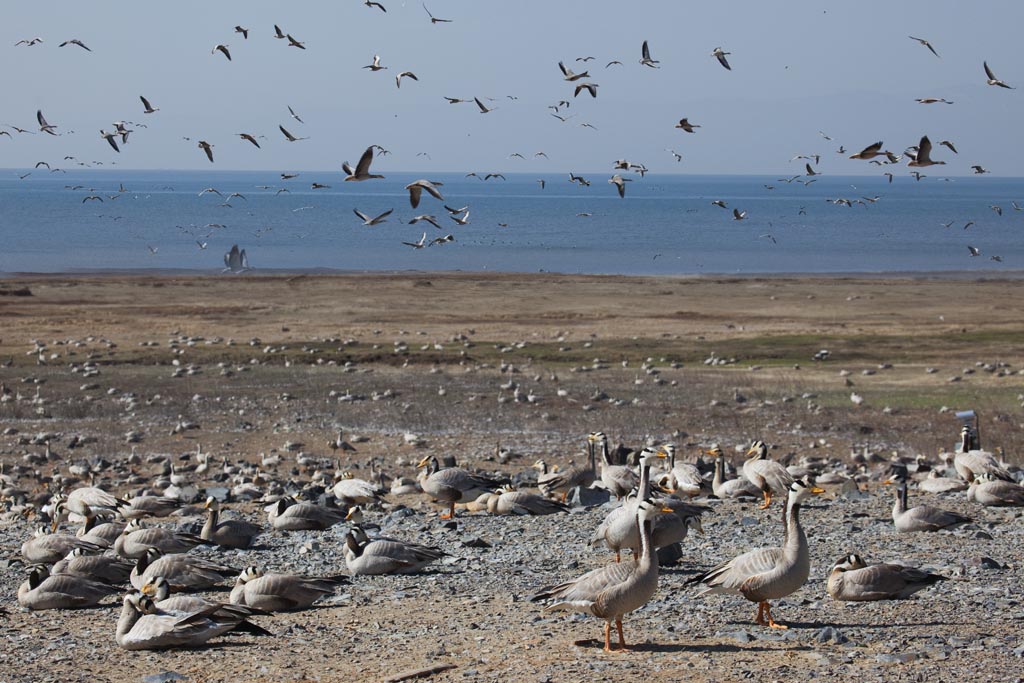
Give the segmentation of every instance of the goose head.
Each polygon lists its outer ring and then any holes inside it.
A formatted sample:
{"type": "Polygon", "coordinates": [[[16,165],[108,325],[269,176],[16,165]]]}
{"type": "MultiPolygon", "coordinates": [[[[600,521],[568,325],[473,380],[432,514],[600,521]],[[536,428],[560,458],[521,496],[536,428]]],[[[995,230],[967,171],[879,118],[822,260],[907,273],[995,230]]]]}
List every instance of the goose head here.
{"type": "Polygon", "coordinates": [[[768,455],[768,448],[764,441],[760,440],[754,440],[746,453],[747,456],[753,456],[759,459],[767,459],[768,455]]]}
{"type": "Polygon", "coordinates": [[[170,594],[170,585],[165,577],[158,576],[146,583],[141,589],[142,594],[155,598],[158,601],[166,599],[170,594]]]}
{"type": "Polygon", "coordinates": [[[789,499],[794,504],[799,504],[813,496],[823,494],[825,489],[806,483],[802,480],[797,479],[789,486],[789,499]]]}

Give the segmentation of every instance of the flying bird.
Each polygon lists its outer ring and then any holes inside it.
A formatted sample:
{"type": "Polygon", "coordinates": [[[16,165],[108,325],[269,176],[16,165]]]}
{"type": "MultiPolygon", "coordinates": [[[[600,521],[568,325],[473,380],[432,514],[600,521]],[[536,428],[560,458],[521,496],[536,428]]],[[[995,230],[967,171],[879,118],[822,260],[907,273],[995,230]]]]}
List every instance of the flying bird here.
{"type": "Polygon", "coordinates": [[[469,211],[467,207],[464,214],[460,218],[457,213],[450,214],[449,217],[459,225],[464,225],[468,224],[469,211]]]}
{"type": "Polygon", "coordinates": [[[48,123],[42,113],[41,110],[37,110],[37,120],[40,126],[39,130],[55,136],[57,135],[55,132],[56,126],[49,124],[48,123]]]}
{"type": "Polygon", "coordinates": [[[412,247],[416,249],[421,249],[425,246],[426,240],[426,232],[423,232],[421,238],[416,242],[407,242],[403,241],[402,244],[412,247]]]}
{"type": "Polygon", "coordinates": [[[927,136],[923,136],[919,143],[916,158],[907,163],[909,167],[925,167],[933,165],[945,164],[947,162],[931,160],[930,155],[933,146],[927,136]]]}
{"type": "Polygon", "coordinates": [[[733,208],[733,220],[741,220],[745,219],[747,215],[746,211],[741,212],[737,209],[733,208]]]}
{"type": "Polygon", "coordinates": [[[1002,80],[996,78],[986,61],[983,64],[986,75],[988,79],[987,84],[992,86],[996,86],[1008,89],[1014,89],[1002,80]]]}
{"type": "Polygon", "coordinates": [[[615,185],[619,194],[620,198],[624,198],[625,194],[625,183],[633,181],[630,179],[626,179],[622,178],[619,174],[615,174],[607,181],[611,184],[615,185]]]}
{"type": "Polygon", "coordinates": [[[415,209],[419,205],[422,193],[425,190],[432,196],[439,200],[444,200],[443,196],[437,188],[435,184],[428,180],[424,179],[420,179],[409,184],[404,188],[409,191],[410,205],[415,209]]]}
{"type": "Polygon", "coordinates": [[[375,7],[379,8],[382,12],[386,13],[387,10],[385,8],[381,3],[370,0],[364,0],[364,5],[371,8],[375,7]]]}
{"type": "Polygon", "coordinates": [[[275,34],[275,39],[286,39],[286,35],[279,26],[275,24],[274,26],[275,34]]]}
{"type": "Polygon", "coordinates": [[[694,129],[702,126],[695,124],[691,124],[687,118],[682,118],[675,126],[675,128],[681,129],[688,133],[695,133],[694,129]]]}
{"type": "Polygon", "coordinates": [[[439,230],[443,228],[436,222],[436,216],[432,215],[418,215],[408,222],[411,224],[415,224],[421,221],[424,221],[429,223],[439,230]]]}
{"type": "Polygon", "coordinates": [[[727,70],[731,70],[731,67],[726,59],[726,55],[730,55],[730,52],[724,52],[721,47],[716,47],[710,55],[716,57],[720,64],[727,70]]]}
{"type": "Polygon", "coordinates": [[[582,90],[586,89],[594,99],[597,97],[597,92],[598,84],[590,83],[581,83],[576,86],[574,92],[574,97],[578,95],[582,90]]]}
{"type": "Polygon", "coordinates": [[[427,246],[430,247],[430,246],[439,245],[455,241],[454,235],[450,234],[444,235],[446,236],[436,238],[430,241],[427,246]]]}
{"type": "Polygon", "coordinates": [[[38,37],[35,37],[30,39],[24,39],[20,40],[13,45],[18,46],[23,44],[27,46],[33,46],[40,43],[44,42],[42,38],[38,37]]]}
{"type": "Polygon", "coordinates": [[[651,58],[648,43],[645,39],[642,44],[642,57],[639,63],[652,68],[661,68],[657,66],[660,62],[651,58]]]}
{"type": "Polygon", "coordinates": [[[363,225],[368,226],[372,226],[387,222],[386,218],[392,213],[393,209],[390,209],[382,213],[375,217],[371,218],[357,209],[354,209],[354,213],[363,221],[363,225]]]}
{"type": "Polygon", "coordinates": [[[911,39],[918,42],[922,45],[928,48],[936,57],[940,57],[940,56],[929,41],[925,39],[918,38],[911,36],[907,36],[911,39]]]}
{"type": "Polygon", "coordinates": [[[140,99],[144,107],[144,114],[150,114],[154,113],[160,109],[158,107],[154,109],[146,97],[140,95],[140,99]]]}
{"type": "Polygon", "coordinates": [[[401,79],[404,77],[408,77],[414,80],[418,81],[417,76],[413,72],[409,71],[403,71],[396,76],[396,85],[399,89],[401,84],[401,79]]]}
{"type": "Polygon", "coordinates": [[[289,34],[286,34],[286,38],[290,47],[291,46],[301,49],[306,50],[305,44],[297,40],[289,34]]]}
{"type": "Polygon", "coordinates": [[[723,209],[728,209],[728,207],[726,203],[722,200],[715,200],[710,203],[723,209]]]}
{"type": "Polygon", "coordinates": [[[101,137],[107,140],[107,141],[114,150],[114,151],[119,153],[120,151],[118,146],[116,140],[117,133],[110,133],[106,132],[101,129],[100,132],[101,137]]]}
{"type": "Polygon", "coordinates": [[[426,6],[423,2],[423,7],[426,12],[430,18],[432,24],[445,23],[451,23],[453,20],[446,19],[442,19],[434,17],[426,6]]]}
{"type": "Polygon", "coordinates": [[[305,140],[309,137],[296,137],[288,131],[281,125],[279,125],[279,129],[284,136],[289,142],[293,142],[301,140],[305,140]]]}
{"type": "Polygon", "coordinates": [[[63,47],[69,45],[76,45],[86,50],[91,52],[91,49],[86,46],[83,42],[78,39],[70,39],[59,44],[59,47],[63,47]]]}
{"type": "Polygon", "coordinates": [[[571,82],[584,78],[589,77],[589,73],[585,71],[578,74],[574,73],[571,69],[567,68],[562,61],[558,61],[558,65],[564,76],[564,80],[571,82]]]}
{"type": "Polygon", "coordinates": [[[919,103],[926,104],[942,103],[949,104],[955,103],[944,98],[939,98],[927,97],[925,98],[916,98],[915,101],[919,103]]]}
{"type": "Polygon", "coordinates": [[[968,250],[971,257],[975,257],[980,255],[981,253],[979,249],[973,246],[969,245],[967,245],[968,250]]]}
{"type": "Polygon", "coordinates": [[[230,53],[228,49],[229,45],[218,44],[211,50],[211,54],[214,54],[219,51],[226,57],[228,61],[232,60],[230,53]]]}
{"type": "Polygon", "coordinates": [[[474,97],[474,101],[480,109],[480,113],[485,114],[495,110],[493,108],[488,108],[480,101],[478,97],[474,97]]]}
{"type": "Polygon", "coordinates": [[[946,147],[952,151],[953,153],[958,154],[957,150],[952,142],[948,140],[943,140],[939,142],[939,144],[946,147]]]}
{"type": "Polygon", "coordinates": [[[369,69],[375,72],[381,70],[387,69],[389,67],[381,66],[380,61],[379,55],[374,55],[372,63],[363,67],[365,69],[369,69]]]}
{"type": "Polygon", "coordinates": [[[343,163],[342,167],[347,176],[344,181],[362,181],[372,179],[383,179],[384,175],[377,175],[369,173],[370,166],[373,160],[373,145],[365,150],[356,166],[354,171],[347,161],[343,163]]]}
{"type": "Polygon", "coordinates": [[[252,144],[258,148],[260,148],[259,144],[253,135],[246,133],[238,133],[237,135],[244,140],[248,141],[252,144]]]}
{"type": "Polygon", "coordinates": [[[249,29],[241,26],[237,24],[234,28],[234,33],[239,33],[243,35],[243,39],[247,40],[249,31],[249,29]]]}
{"type": "Polygon", "coordinates": [[[213,145],[205,141],[200,140],[197,146],[202,149],[203,149],[211,163],[214,161],[213,153],[212,151],[213,145]]]}
{"type": "Polygon", "coordinates": [[[972,165],[971,167],[975,174],[985,174],[990,172],[983,167],[979,165],[972,165]]]}

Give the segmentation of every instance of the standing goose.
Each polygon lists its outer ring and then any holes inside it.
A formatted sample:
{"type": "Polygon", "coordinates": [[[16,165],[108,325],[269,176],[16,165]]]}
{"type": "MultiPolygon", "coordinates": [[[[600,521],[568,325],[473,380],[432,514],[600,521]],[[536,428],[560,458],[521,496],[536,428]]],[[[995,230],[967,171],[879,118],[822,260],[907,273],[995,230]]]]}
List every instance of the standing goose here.
{"type": "Polygon", "coordinates": [[[650,475],[651,467],[658,458],[665,458],[664,453],[644,447],[639,459],[640,473],[637,493],[624,501],[622,505],[611,510],[607,515],[590,540],[591,547],[596,547],[603,543],[606,547],[615,552],[615,562],[621,562],[621,549],[628,548],[634,551],[634,559],[638,560],[641,548],[641,540],[639,530],[635,520],[641,502],[646,501],[650,494],[650,475]]]}
{"type": "Polygon", "coordinates": [[[639,484],[639,476],[628,466],[618,465],[613,463],[609,452],[607,436],[602,432],[596,432],[588,435],[587,440],[587,449],[597,449],[596,444],[600,444],[602,458],[600,470],[601,470],[600,478],[606,489],[614,496],[619,499],[623,498],[639,484]]]}
{"type": "Polygon", "coordinates": [[[1000,479],[1012,482],[1013,478],[1006,469],[1002,467],[991,452],[979,449],[971,448],[971,442],[972,432],[970,426],[964,425],[961,431],[961,446],[954,459],[954,467],[962,479],[969,484],[982,474],[989,473],[1000,479]]]}
{"type": "Polygon", "coordinates": [[[32,569],[28,579],[22,583],[17,592],[18,605],[32,610],[71,609],[94,606],[107,596],[119,592],[119,588],[83,577],[69,574],[50,575],[45,566],[37,566],[32,569]]]}
{"type": "Polygon", "coordinates": [[[200,536],[203,540],[211,542],[221,547],[240,549],[249,548],[254,538],[264,531],[260,526],[241,520],[234,519],[221,521],[219,517],[220,503],[215,497],[208,497],[204,506],[207,510],[207,519],[201,531],[200,536]]]}
{"type": "Polygon", "coordinates": [[[176,591],[205,589],[215,586],[225,579],[238,575],[238,569],[216,563],[196,555],[182,553],[166,554],[156,548],[150,548],[144,556],[140,558],[130,575],[130,582],[138,590],[157,577],[163,577],[176,591]]]}
{"type": "Polygon", "coordinates": [[[493,490],[498,487],[499,483],[490,478],[478,475],[458,467],[439,469],[439,463],[435,457],[429,456],[422,459],[416,467],[423,468],[418,477],[422,490],[436,500],[449,506],[449,512],[441,515],[440,519],[451,519],[454,515],[454,503],[465,503],[476,499],[482,494],[493,490]]]}
{"type": "Polygon", "coordinates": [[[827,580],[827,591],[832,598],[839,601],[872,601],[890,599],[905,599],[917,592],[947,578],[941,575],[930,573],[916,568],[895,564],[885,563],[868,566],[858,554],[849,554],[836,563],[831,571],[827,580]]]}
{"type": "Polygon", "coordinates": [[[249,566],[238,577],[229,599],[232,604],[245,605],[270,612],[299,610],[309,607],[318,599],[324,596],[333,594],[337,586],[349,580],[346,576],[325,577],[310,577],[292,574],[265,573],[256,566],[249,566]]]}
{"type": "Polygon", "coordinates": [[[712,490],[715,496],[721,499],[757,497],[761,492],[746,478],[739,478],[727,480],[725,476],[725,456],[717,445],[705,452],[715,458],[714,477],[712,481],[712,490]]]}
{"type": "Polygon", "coordinates": [[[611,652],[611,625],[614,620],[618,633],[620,650],[627,650],[623,632],[622,621],[623,616],[645,605],[656,592],[658,583],[658,566],[651,543],[651,534],[653,517],[663,511],[651,501],[640,501],[634,520],[641,540],[641,551],[636,563],[615,563],[593,570],[574,580],[544,589],[531,597],[531,601],[550,601],[544,611],[567,610],[592,614],[605,620],[604,638],[604,651],[611,652]]]}
{"type": "Polygon", "coordinates": [[[955,527],[972,521],[969,517],[953,512],[925,505],[916,506],[908,509],[908,486],[906,470],[896,469],[891,479],[884,483],[889,484],[897,484],[896,501],[893,507],[892,516],[896,530],[900,532],[931,531],[955,527]]]}
{"type": "Polygon", "coordinates": [[[750,601],[759,603],[756,623],[774,628],[789,628],[775,622],[771,616],[769,600],[786,597],[802,587],[809,575],[810,557],[808,542],[799,520],[800,505],[812,495],[823,493],[823,489],[807,485],[802,481],[796,480],[790,485],[784,516],[784,538],[782,547],[763,548],[750,551],[715,567],[706,573],[691,579],[688,583],[703,583],[708,587],[700,594],[739,593],[750,601]]]}
{"type": "Polygon", "coordinates": [[[768,447],[762,440],[756,440],[752,444],[745,455],[752,456],[743,465],[743,474],[752,484],[762,492],[764,499],[761,509],[765,509],[770,506],[773,494],[789,490],[794,480],[781,464],[768,459],[768,447]]]}
{"type": "Polygon", "coordinates": [[[968,489],[967,496],[969,500],[973,500],[985,506],[1008,507],[1019,507],[1024,506],[1024,487],[1014,482],[1006,481],[996,478],[992,473],[984,473],[976,478],[968,489]]]}
{"type": "Polygon", "coordinates": [[[370,539],[361,527],[355,526],[346,536],[345,563],[352,575],[410,574],[418,571],[427,565],[445,556],[444,552],[437,548],[414,543],[384,538],[370,539]]]}
{"type": "Polygon", "coordinates": [[[150,597],[137,592],[133,592],[126,595],[117,625],[115,640],[120,647],[127,650],[155,650],[184,647],[196,647],[215,637],[236,629],[246,620],[241,614],[228,614],[218,606],[195,612],[161,612],[150,597]]]}

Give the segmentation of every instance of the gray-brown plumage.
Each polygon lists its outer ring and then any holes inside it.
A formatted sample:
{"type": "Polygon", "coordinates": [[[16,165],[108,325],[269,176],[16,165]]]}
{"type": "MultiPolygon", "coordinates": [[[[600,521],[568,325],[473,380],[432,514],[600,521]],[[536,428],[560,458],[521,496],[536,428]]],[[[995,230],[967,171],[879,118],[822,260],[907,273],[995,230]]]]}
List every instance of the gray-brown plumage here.
{"type": "Polygon", "coordinates": [[[102,552],[104,547],[68,534],[51,533],[46,527],[40,527],[35,533],[34,537],[21,545],[21,553],[25,560],[31,564],[40,564],[51,565],[62,559],[75,548],[81,548],[87,552],[98,553],[102,552]]]}
{"type": "Polygon", "coordinates": [[[971,428],[966,425],[961,429],[961,446],[954,458],[954,467],[961,478],[969,484],[982,474],[991,474],[996,478],[1008,481],[1013,481],[1012,475],[1004,468],[1000,464],[992,453],[981,449],[971,448],[971,428]]]}
{"type": "Polygon", "coordinates": [[[222,580],[238,575],[239,569],[214,562],[197,555],[182,553],[165,554],[156,548],[150,548],[144,556],[140,558],[130,575],[130,582],[136,589],[140,589],[156,577],[163,577],[175,591],[188,590],[198,590],[217,586],[222,580]]]}
{"type": "MultiPolygon", "coordinates": [[[[187,613],[204,612],[227,618],[238,616],[245,618],[259,614],[270,614],[266,611],[244,605],[217,602],[195,595],[171,595],[172,587],[163,577],[156,577],[141,588],[140,592],[152,598],[158,611],[172,613],[183,612],[187,613]]],[[[243,631],[266,634],[264,630],[257,627],[253,629],[246,628],[248,622],[242,622],[236,631],[243,631]]]]}
{"type": "Polygon", "coordinates": [[[1024,506],[1024,487],[1014,482],[1006,481],[996,478],[992,473],[984,473],[975,479],[968,489],[967,496],[969,500],[973,500],[985,506],[1004,507],[1019,507],[1024,506]]]}
{"type": "Polygon", "coordinates": [[[514,490],[509,487],[504,487],[496,492],[491,494],[487,502],[487,510],[490,514],[499,515],[545,515],[566,512],[570,509],[566,504],[528,492],[514,490]]]}
{"type": "Polygon", "coordinates": [[[275,530],[321,530],[326,529],[343,520],[346,513],[344,509],[301,502],[290,496],[286,496],[267,508],[269,520],[275,530]]]}
{"type": "Polygon", "coordinates": [[[207,511],[207,519],[200,533],[201,538],[222,547],[241,549],[250,547],[254,538],[263,532],[263,528],[243,520],[232,519],[228,520],[221,520],[219,516],[221,506],[215,497],[208,497],[205,504],[207,511]]]}
{"type": "Polygon", "coordinates": [[[363,181],[371,179],[383,179],[383,175],[370,174],[369,170],[373,160],[373,145],[365,150],[354,170],[347,161],[343,163],[342,168],[347,175],[344,181],[363,181]]]}
{"type": "Polygon", "coordinates": [[[69,609],[88,607],[95,605],[108,596],[121,590],[108,584],[69,574],[49,575],[45,566],[37,566],[32,569],[28,579],[19,586],[17,594],[19,605],[32,610],[69,609]]]}
{"type": "Polygon", "coordinates": [[[352,575],[408,574],[417,572],[429,564],[443,557],[447,554],[435,547],[389,538],[370,539],[361,527],[356,526],[346,535],[345,563],[352,575]]]}
{"type": "Polygon", "coordinates": [[[156,607],[152,598],[137,592],[133,592],[126,595],[117,625],[115,640],[120,647],[127,650],[155,650],[198,646],[217,636],[237,629],[246,619],[241,615],[227,613],[218,606],[195,612],[163,612],[156,607]]]}
{"type": "Polygon", "coordinates": [[[868,566],[858,554],[849,554],[834,565],[827,579],[827,591],[833,599],[841,601],[872,601],[892,599],[905,599],[917,592],[946,579],[947,577],[911,567],[890,563],[885,563],[868,566]]]}
{"type": "Polygon", "coordinates": [[[110,584],[124,584],[128,579],[135,564],[114,556],[106,555],[87,554],[82,548],[75,548],[65,558],[54,564],[50,571],[51,575],[64,574],[82,577],[110,584]]]}
{"type": "Polygon", "coordinates": [[[171,515],[181,507],[180,503],[174,499],[161,496],[138,496],[128,500],[126,506],[120,509],[121,515],[127,519],[137,519],[149,517],[165,517],[171,515]]]}
{"type": "Polygon", "coordinates": [[[272,612],[297,610],[306,608],[322,597],[333,594],[339,584],[348,581],[347,577],[341,576],[320,578],[278,573],[264,573],[255,566],[250,566],[239,575],[230,596],[230,603],[244,605],[272,612]]]}
{"type": "Polygon", "coordinates": [[[587,436],[587,448],[593,450],[599,447],[601,452],[600,478],[606,489],[615,497],[622,499],[639,484],[639,475],[627,466],[616,464],[612,462],[608,446],[607,436],[602,432],[594,432],[587,436]]]}
{"type": "Polygon", "coordinates": [[[620,650],[627,650],[622,627],[622,618],[627,614],[643,606],[652,598],[658,587],[658,566],[651,543],[652,518],[662,510],[651,501],[643,501],[639,504],[635,520],[641,540],[641,551],[637,563],[614,563],[589,572],[574,580],[541,590],[530,600],[548,602],[545,611],[558,610],[568,610],[592,614],[605,620],[605,636],[604,651],[611,652],[611,626],[614,621],[618,633],[620,650]]]}
{"type": "Polygon", "coordinates": [[[784,516],[784,539],[781,547],[763,548],[750,551],[717,566],[707,572],[692,579],[688,583],[703,583],[708,587],[700,594],[737,593],[758,604],[756,623],[774,628],[788,628],[775,622],[771,616],[769,600],[786,597],[802,587],[809,576],[810,566],[810,555],[808,542],[799,520],[799,511],[801,503],[812,495],[821,494],[823,490],[796,480],[790,485],[784,516]]]}
{"type": "Polygon", "coordinates": [[[768,447],[763,441],[755,440],[747,452],[747,456],[752,456],[744,463],[742,471],[746,478],[763,493],[764,499],[761,509],[765,509],[770,506],[773,494],[777,494],[788,490],[795,480],[781,464],[768,459],[768,447]]]}
{"type": "Polygon", "coordinates": [[[587,465],[580,467],[571,467],[565,470],[550,469],[542,460],[538,460],[533,466],[540,471],[537,484],[543,495],[550,495],[561,492],[562,503],[566,501],[569,492],[575,487],[588,488],[596,481],[596,469],[595,465],[596,451],[588,442],[587,451],[587,465]]]}
{"type": "Polygon", "coordinates": [[[413,209],[418,208],[423,190],[425,190],[432,196],[439,200],[444,200],[443,196],[437,188],[435,183],[425,179],[419,179],[405,186],[405,189],[409,191],[410,203],[413,209]]]}
{"type": "Polygon", "coordinates": [[[955,527],[973,521],[968,517],[958,513],[924,505],[908,508],[908,497],[906,471],[898,469],[886,484],[895,483],[897,487],[896,492],[896,500],[892,512],[895,529],[900,532],[933,531],[955,527]]]}
{"type": "Polygon", "coordinates": [[[180,553],[186,552],[197,545],[205,543],[201,537],[160,527],[146,527],[138,520],[132,520],[125,528],[114,544],[114,551],[120,556],[131,559],[138,559],[144,556],[147,550],[154,547],[167,554],[180,553]]]}
{"type": "Polygon", "coordinates": [[[436,457],[429,456],[422,459],[417,465],[421,470],[418,480],[423,491],[437,501],[448,505],[449,512],[441,515],[441,519],[449,519],[453,517],[455,504],[468,502],[498,487],[499,483],[493,479],[456,467],[440,469],[436,457]]]}
{"type": "Polygon", "coordinates": [[[725,479],[725,461],[723,452],[716,446],[707,452],[715,458],[714,475],[712,482],[712,490],[715,496],[722,499],[735,498],[755,498],[761,493],[751,482],[744,477],[725,479]]]}

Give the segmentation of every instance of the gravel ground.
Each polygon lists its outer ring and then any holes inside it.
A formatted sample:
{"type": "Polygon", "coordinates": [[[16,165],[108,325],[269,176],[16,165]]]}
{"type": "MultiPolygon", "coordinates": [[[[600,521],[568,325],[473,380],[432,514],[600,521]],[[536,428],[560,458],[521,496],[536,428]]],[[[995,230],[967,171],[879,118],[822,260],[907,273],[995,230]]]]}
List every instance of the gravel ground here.
{"type": "MultiPolygon", "coordinates": [[[[0,512],[0,609],[5,609],[0,683],[52,681],[189,681],[380,680],[403,671],[441,664],[455,665],[430,680],[574,681],[872,680],[1018,680],[1024,668],[1021,549],[1024,531],[1020,510],[981,508],[960,493],[938,496],[911,490],[912,499],[969,514],[976,522],[949,533],[897,535],[890,516],[894,492],[881,485],[888,459],[952,448],[959,425],[940,405],[978,407],[987,446],[1014,444],[1021,428],[1021,380],[1013,365],[975,372],[976,347],[913,344],[912,325],[886,342],[896,367],[884,368],[853,340],[817,365],[801,346],[803,369],[776,362],[752,373],[739,329],[718,362],[674,361],[670,353],[689,323],[675,321],[677,337],[632,337],[651,320],[594,336],[590,329],[545,333],[541,342],[506,319],[488,338],[456,325],[458,310],[422,336],[413,325],[364,330],[350,343],[319,328],[307,332],[316,342],[295,341],[281,320],[257,316],[261,341],[249,344],[248,307],[229,320],[240,341],[232,346],[214,334],[220,323],[190,318],[180,330],[171,310],[157,331],[138,329],[129,313],[171,294],[157,290],[98,306],[78,299],[73,318],[59,319],[71,304],[57,298],[35,323],[31,305],[18,302],[17,334],[45,335],[46,352],[5,333],[0,346],[12,359],[0,367],[0,461],[15,488],[37,501],[57,479],[93,465],[100,485],[126,496],[147,486],[124,483],[130,469],[151,485],[169,460],[190,480],[190,502],[239,486],[225,513],[266,524],[259,497],[307,487],[317,469],[410,475],[423,455],[455,456],[461,465],[526,481],[538,457],[557,463],[580,462],[584,434],[599,429],[635,447],[647,439],[676,442],[684,460],[716,441],[738,464],[743,446],[758,437],[772,445],[772,456],[797,465],[806,455],[826,459],[830,469],[856,477],[864,496],[833,486],[801,514],[811,544],[812,577],[800,591],[772,606],[786,633],[754,625],[756,606],[737,596],[698,596],[686,579],[749,548],[782,543],[781,505],[762,512],[754,503],[709,500],[703,535],[690,535],[677,564],[663,569],[656,598],[624,621],[631,652],[602,653],[602,622],[589,616],[545,612],[527,599],[536,589],[577,576],[610,560],[609,552],[589,548],[586,542],[612,505],[599,500],[552,517],[498,518],[462,512],[452,524],[438,519],[439,508],[421,495],[389,496],[366,512],[382,533],[441,547],[450,556],[414,576],[358,577],[310,610],[255,619],[275,637],[231,636],[192,651],[124,652],[113,643],[120,599],[91,610],[32,613],[19,608],[14,594],[27,573],[18,552],[41,518],[0,512]],[[950,579],[901,602],[838,604],[825,594],[825,574],[837,559],[853,550],[871,562],[896,561],[937,571],[950,579]],[[340,425],[359,452],[340,456],[325,446],[340,425]],[[207,474],[195,473],[197,449],[212,456],[207,474]],[[846,379],[868,398],[863,407],[851,404],[846,379]],[[194,421],[199,428],[172,434],[181,421],[194,421]],[[924,373],[924,362],[943,368],[940,374],[924,373]],[[133,446],[142,463],[127,467],[133,446]],[[262,455],[282,459],[261,466],[262,455]]],[[[268,532],[248,551],[194,550],[228,564],[323,575],[343,573],[344,524],[325,532],[268,532]]],[[[807,331],[834,316],[827,301],[797,307],[808,319],[786,324],[807,331]]],[[[1009,338],[991,334],[988,358],[1020,363],[1009,338]]],[[[194,530],[202,518],[194,508],[160,523],[194,530]]],[[[40,298],[75,295],[74,287],[33,284],[40,298]]],[[[899,286],[867,284],[874,297],[900,296],[899,286]]],[[[318,302],[339,299],[325,281],[317,281],[318,302]]],[[[857,284],[825,284],[847,297],[857,284]]],[[[190,310],[206,305],[197,287],[190,310]]],[[[755,283],[715,286],[748,291],[755,283]]],[[[648,301],[645,280],[636,301],[648,301]]],[[[102,296],[103,283],[84,283],[102,296]]],[[[227,586],[209,596],[227,599],[227,586]]],[[[928,287],[913,283],[914,297],[928,287]]]]}

